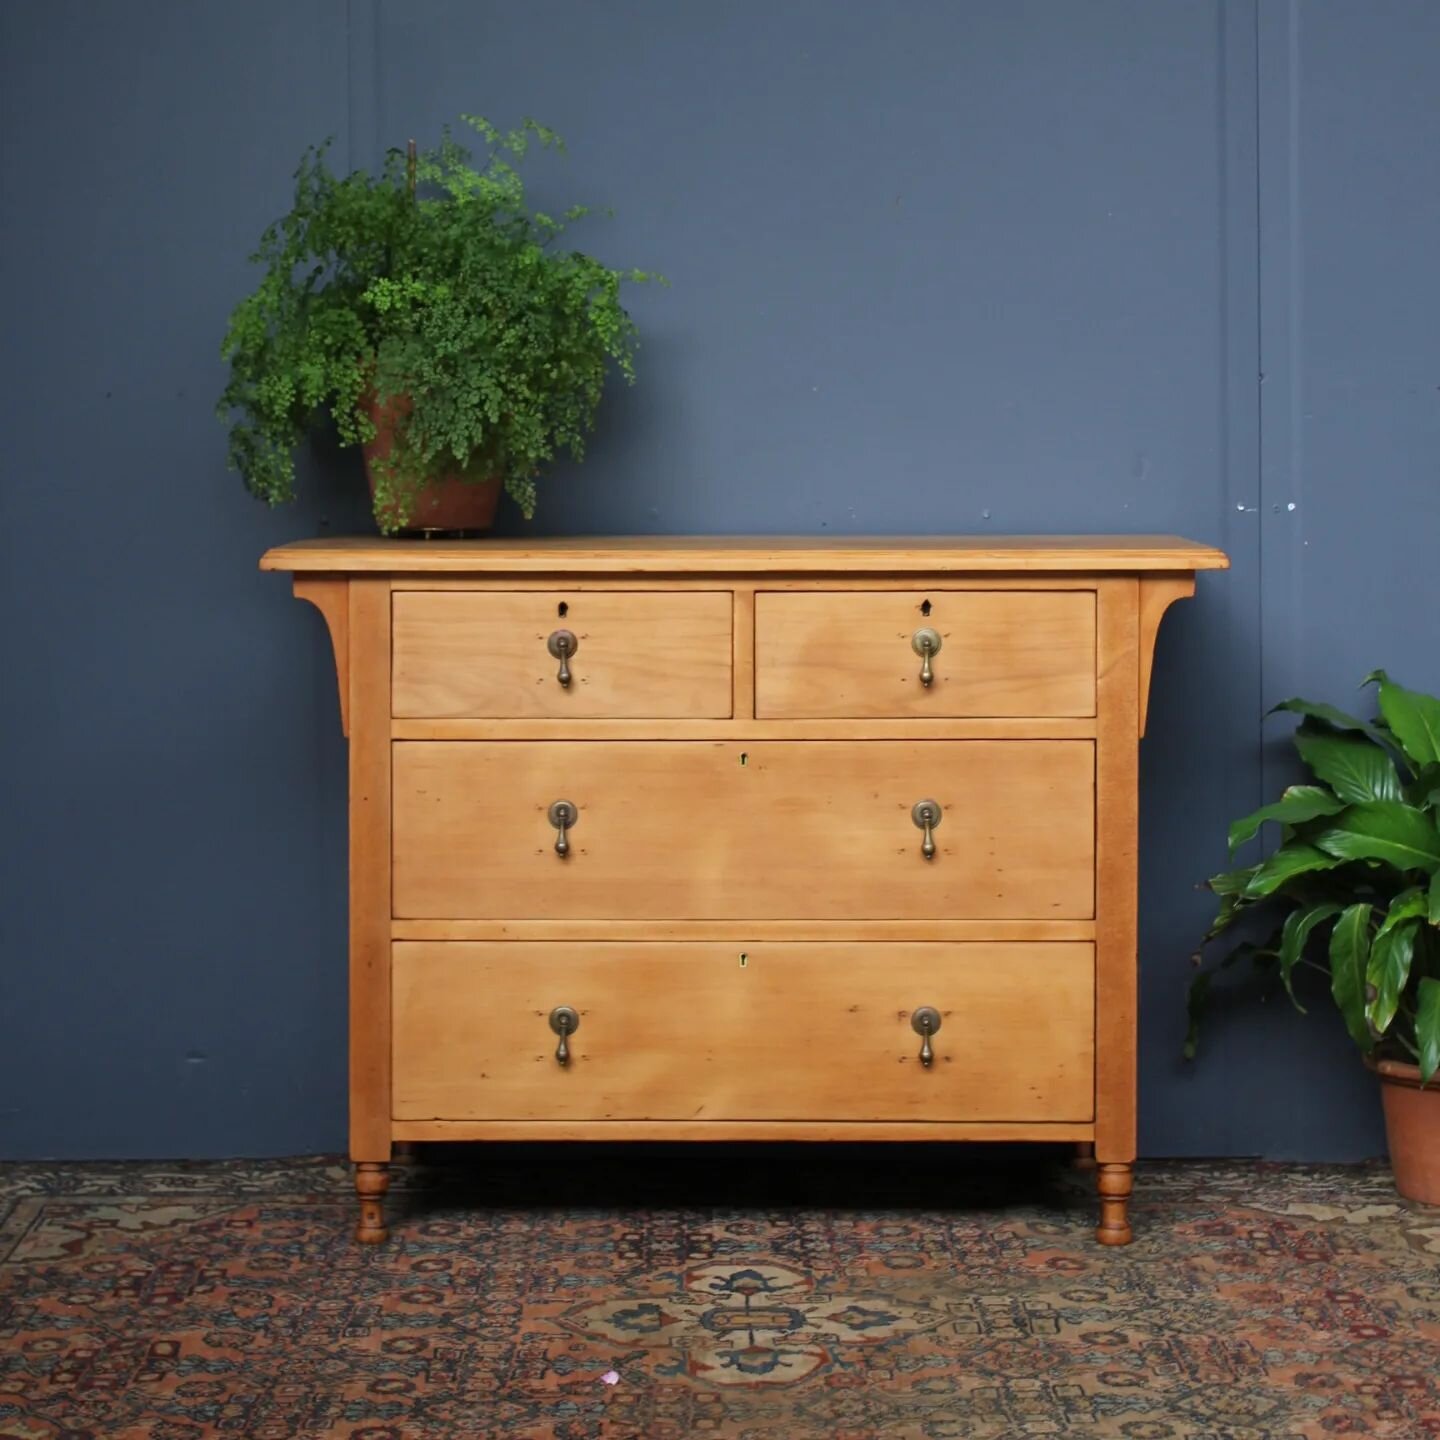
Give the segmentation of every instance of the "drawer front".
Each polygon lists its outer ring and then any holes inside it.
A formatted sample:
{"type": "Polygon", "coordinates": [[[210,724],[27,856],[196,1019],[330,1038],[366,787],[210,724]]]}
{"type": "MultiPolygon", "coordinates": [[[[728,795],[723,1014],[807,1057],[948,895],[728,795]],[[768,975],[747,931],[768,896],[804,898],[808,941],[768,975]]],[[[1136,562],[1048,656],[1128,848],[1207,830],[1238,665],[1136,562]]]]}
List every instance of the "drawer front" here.
{"type": "Polygon", "coordinates": [[[759,718],[1084,717],[1095,714],[1096,612],[1094,591],[996,592],[926,590],[910,592],[759,593],[756,597],[756,713],[759,718]],[[931,683],[922,683],[923,656],[914,647],[917,632],[929,629],[941,642],[930,661],[931,683]]]}
{"type": "Polygon", "coordinates": [[[1094,782],[1092,741],[671,742],[399,742],[394,745],[393,913],[401,918],[911,918],[1083,919],[1093,916],[1094,782]],[[928,861],[912,811],[923,800],[937,802],[942,813],[928,861]],[[568,857],[559,857],[549,808],[562,799],[575,805],[579,817],[566,834],[568,857]]]}
{"type": "Polygon", "coordinates": [[[732,596],[727,592],[401,592],[393,596],[393,715],[403,718],[725,718],[732,714],[732,596]],[[570,683],[560,683],[560,661],[548,645],[556,632],[570,632],[577,646],[565,659],[570,683]]]}
{"type": "Polygon", "coordinates": [[[727,945],[477,943],[396,943],[393,958],[393,1105],[395,1119],[510,1119],[1084,1121],[1093,1118],[1093,948],[1087,943],[1006,944],[756,944],[743,953],[727,945]],[[562,1005],[579,1015],[566,1066],[557,1063],[549,1014],[562,1005]],[[931,1066],[922,1066],[912,1016],[923,1005],[940,1012],[931,1066]]]}

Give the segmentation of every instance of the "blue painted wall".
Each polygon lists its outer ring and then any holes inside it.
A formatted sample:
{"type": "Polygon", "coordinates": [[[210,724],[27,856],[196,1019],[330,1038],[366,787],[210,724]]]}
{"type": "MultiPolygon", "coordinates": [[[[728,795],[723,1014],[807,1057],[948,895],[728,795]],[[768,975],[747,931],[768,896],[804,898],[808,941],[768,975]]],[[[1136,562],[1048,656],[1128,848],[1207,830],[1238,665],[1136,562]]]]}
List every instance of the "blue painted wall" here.
{"type": "Polygon", "coordinates": [[[1225,1015],[1198,1070],[1177,1062],[1187,955],[1207,913],[1194,884],[1222,863],[1224,824],[1285,778],[1284,747],[1262,742],[1261,710],[1288,692],[1344,693],[1375,663],[1440,688],[1434,620],[1440,515],[1440,341],[1432,264],[1440,248],[1440,9],[1426,0],[1090,0],[788,0],[788,4],[449,0],[251,0],[243,5],[16,0],[0,7],[0,263],[6,297],[0,413],[0,988],[0,1156],[254,1155],[342,1148],[344,1137],[344,756],[324,626],[254,563],[268,543],[366,524],[351,460],[315,450],[296,509],[266,512],[225,472],[216,346],[261,226],[283,210],[299,150],[328,133],[356,166],[471,109],[506,123],[531,113],[568,136],[569,158],[536,167],[536,195],[615,206],[587,239],[607,259],[663,269],[673,286],[634,297],[644,339],[639,386],[610,396],[588,464],[550,477],[535,528],[545,532],[1177,531],[1226,547],[1235,563],[1165,622],[1142,770],[1142,1147],[1147,1153],[1351,1157],[1381,1148],[1376,1098],[1323,1005],[1305,1020],[1274,1007],[1225,1015]]]}

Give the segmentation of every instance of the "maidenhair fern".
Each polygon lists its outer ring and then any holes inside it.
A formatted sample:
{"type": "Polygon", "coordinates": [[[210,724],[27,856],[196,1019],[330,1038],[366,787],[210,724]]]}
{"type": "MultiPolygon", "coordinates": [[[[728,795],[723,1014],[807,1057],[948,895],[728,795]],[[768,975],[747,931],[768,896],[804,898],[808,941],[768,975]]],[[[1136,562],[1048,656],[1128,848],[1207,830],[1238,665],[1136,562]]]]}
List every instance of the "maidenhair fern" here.
{"type": "Polygon", "coordinates": [[[659,278],[638,270],[618,271],[560,243],[569,226],[590,212],[578,205],[557,218],[529,208],[518,165],[531,145],[564,149],[555,133],[531,121],[504,133],[480,117],[461,117],[486,145],[481,163],[447,131],[433,151],[390,152],[380,174],[334,175],[326,165],[328,144],[307,150],[296,173],[294,206],[265,231],[253,260],[265,267],[257,288],[235,308],[221,349],[232,370],[218,410],[230,427],[230,459],[254,494],[275,505],[294,498],[296,450],[310,427],[328,413],[344,446],[373,439],[372,400],[398,417],[390,457],[376,466],[375,514],[383,529],[403,528],[422,484],[449,472],[480,479],[498,475],[527,518],[534,513],[538,472],[561,453],[581,460],[611,366],[632,383],[637,332],[620,299],[622,284],[659,278]]]}

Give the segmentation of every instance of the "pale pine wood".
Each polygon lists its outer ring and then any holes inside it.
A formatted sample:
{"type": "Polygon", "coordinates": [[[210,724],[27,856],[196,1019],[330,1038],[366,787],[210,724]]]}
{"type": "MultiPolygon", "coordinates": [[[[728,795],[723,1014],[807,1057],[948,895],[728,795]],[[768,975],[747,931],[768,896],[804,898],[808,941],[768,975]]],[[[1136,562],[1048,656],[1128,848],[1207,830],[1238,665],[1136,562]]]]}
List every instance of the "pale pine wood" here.
{"type": "Polygon", "coordinates": [[[755,599],[756,715],[761,718],[839,718],[1003,716],[1089,716],[1095,713],[1095,601],[1093,592],[993,592],[934,589],[886,592],[760,592],[755,599]],[[932,660],[933,680],[928,688],[921,683],[922,658],[913,651],[912,636],[926,626],[940,634],[943,648],[932,660]]]}
{"type": "Polygon", "coordinates": [[[360,1206],[360,1215],[357,1223],[356,1238],[361,1244],[377,1244],[387,1240],[389,1232],[384,1219],[384,1198],[389,1186],[389,1167],[388,1163],[360,1162],[355,1167],[355,1186],[360,1206]]]}
{"type": "Polygon", "coordinates": [[[1094,1131],[1088,1122],[785,1121],[717,1121],[702,1118],[698,1120],[650,1121],[483,1120],[479,1121],[397,1120],[391,1126],[396,1139],[411,1142],[534,1141],[561,1142],[583,1141],[784,1142],[896,1142],[935,1141],[996,1143],[1001,1142],[1066,1142],[1083,1140],[1094,1131]]]}
{"type": "Polygon", "coordinates": [[[384,577],[358,577],[349,581],[349,631],[351,642],[349,776],[350,798],[349,892],[350,1010],[350,1148],[353,1161],[381,1163],[390,1161],[390,1089],[391,747],[388,735],[390,670],[390,585],[384,577]]]}
{"type": "Polygon", "coordinates": [[[534,915],[556,918],[966,918],[1078,919],[1093,916],[1094,748],[1089,742],[579,742],[401,743],[394,746],[394,916],[401,918],[487,918],[534,915]],[[913,804],[934,798],[944,808],[933,861],[921,858],[922,835],[910,818],[913,804]],[[547,808],[561,798],[579,807],[568,860],[557,856],[547,808]]]}
{"type": "Polygon", "coordinates": [[[349,582],[346,576],[296,574],[293,580],[293,596],[315,606],[324,617],[332,645],[338,681],[342,734],[349,736],[349,582]]]}
{"type": "Polygon", "coordinates": [[[396,592],[393,601],[393,714],[398,717],[642,718],[731,716],[732,602],[730,592],[575,592],[558,587],[542,592],[396,592]],[[547,650],[547,638],[558,629],[570,630],[578,640],[568,688],[557,681],[558,662],[547,650]]]}
{"type": "Polygon", "coordinates": [[[1119,1243],[1130,1235],[1123,1222],[1129,1175],[1122,1195],[1116,1167],[1128,1167],[1136,1155],[1137,908],[1139,661],[1139,582],[1134,578],[1114,578],[1101,582],[1098,680],[1100,699],[1100,732],[1096,748],[1096,1070],[1095,1155],[1102,1181],[1113,1187],[1103,1213],[1102,1242],[1119,1243]]]}
{"type": "Polygon", "coordinates": [[[564,741],[578,738],[616,740],[744,739],[827,740],[930,739],[941,740],[1092,739],[1098,731],[1095,718],[995,719],[873,719],[758,720],[742,716],[734,719],[642,721],[598,718],[582,720],[392,720],[391,735],[395,740],[531,740],[564,741]]]}
{"type": "MultiPolygon", "coordinates": [[[[403,542],[372,539],[304,543],[268,553],[262,567],[296,572],[295,594],[321,607],[330,629],[351,745],[351,1140],[364,1241],[384,1238],[383,1199],[393,1141],[516,1139],[852,1139],[1057,1140],[1093,1143],[1101,1195],[1100,1242],[1125,1243],[1135,1137],[1135,782],[1157,628],[1167,605],[1193,591],[1193,571],[1226,566],[1221,552],[1170,537],[767,539],[403,542]],[[625,609],[722,601],[720,709],[475,714],[391,716],[391,586],[417,605],[441,602],[426,683],[452,697],[522,642],[504,622],[464,636],[450,617],[510,605],[524,618],[558,596],[625,609]],[[883,669],[864,656],[872,630],[845,622],[829,690],[851,697],[837,716],[754,718],[757,682],[802,705],[813,680],[785,658],[793,633],[755,662],[767,604],[859,616],[924,591],[1012,616],[1039,600],[1056,617],[1097,602],[1092,656],[1082,675],[1069,631],[1034,644],[1016,713],[937,715],[933,706],[895,707],[883,669]],[[392,1096],[392,1001],[404,987],[406,1038],[394,1037],[406,1071],[471,1106],[464,1118],[400,1117],[392,1096]],[[547,1005],[581,1003],[576,1063],[556,1080],[547,1005]],[[922,1072],[909,1009],[928,1002],[947,1011],[934,1069],[922,1072]],[[543,807],[561,797],[581,804],[571,860],[556,858],[543,807]],[[946,806],[934,863],[923,862],[908,806],[931,796],[946,806]],[[561,999],[526,990],[562,982],[590,990],[561,999]],[[391,954],[422,956],[392,984],[391,954]],[[513,1113],[495,1115],[496,1074],[513,1113]],[[479,1073],[473,1040],[497,1063],[479,1073]],[[957,1064],[976,1081],[955,1093],[957,1064]],[[876,1046],[890,1057],[870,1080],[876,1046]]],[[[1034,633],[1013,625],[971,677],[992,713],[1034,633]]],[[[656,669],[637,632],[627,637],[625,664],[656,669]]],[[[948,683],[957,635],[945,625],[938,673],[948,683]]]]}
{"type": "Polygon", "coordinates": [[[739,957],[730,946],[439,944],[398,942],[394,954],[394,1115],[396,1119],[638,1120],[931,1120],[1086,1121],[1093,1116],[1093,951],[1085,944],[986,946],[756,945],[739,957]],[[942,1015],[931,1068],[922,1067],[910,1013],[930,1004],[942,1015]],[[568,1066],[558,1065],[548,1015],[559,1004],[579,1013],[568,1066]]]}
{"type": "Polygon", "coordinates": [[[1101,1203],[1101,1218],[1095,1235],[1100,1244],[1109,1246],[1128,1245],[1132,1239],[1132,1231],[1128,1218],[1128,1205],[1132,1190],[1132,1165],[1119,1163],[1100,1163],[1097,1170],[1097,1188],[1101,1203]]]}
{"type": "Polygon", "coordinates": [[[388,574],[531,572],[574,574],[711,573],[715,574],[916,572],[1063,571],[1104,572],[1172,571],[1228,568],[1228,558],[1219,550],[1172,536],[955,536],[818,538],[782,537],[633,536],[590,538],[483,539],[467,541],[396,540],[378,536],[306,540],[271,549],[261,559],[261,569],[383,573],[388,574]]]}
{"type": "Polygon", "coordinates": [[[1139,605],[1138,638],[1140,671],[1138,696],[1139,702],[1138,734],[1141,738],[1145,733],[1156,639],[1162,616],[1173,602],[1193,596],[1195,589],[1194,574],[1175,575],[1147,575],[1139,581],[1139,605]]]}
{"type": "Polygon", "coordinates": [[[733,675],[734,692],[732,714],[741,726],[752,724],[755,711],[755,591],[751,585],[736,585],[734,593],[733,675]]]}
{"type": "Polygon", "coordinates": [[[651,592],[712,591],[725,584],[735,588],[751,585],[770,592],[851,591],[855,593],[925,587],[993,592],[1000,590],[1039,591],[1093,590],[1098,575],[1071,571],[1050,574],[1033,572],[981,571],[974,574],[951,570],[933,574],[922,571],[829,572],[816,569],[795,574],[769,571],[728,575],[707,570],[675,573],[659,571],[609,576],[595,570],[576,573],[547,571],[507,573],[504,569],[484,572],[445,571],[397,576],[396,583],[408,592],[469,593],[479,591],[531,592],[552,590],[560,577],[568,591],[651,592]]]}
{"type": "Polygon", "coordinates": [[[536,941],[600,940],[611,942],[646,940],[727,940],[745,944],[764,940],[949,941],[1093,941],[1095,932],[1094,920],[949,920],[924,918],[904,920],[740,920],[585,920],[527,919],[456,920],[395,919],[390,928],[394,940],[497,940],[536,941]]]}

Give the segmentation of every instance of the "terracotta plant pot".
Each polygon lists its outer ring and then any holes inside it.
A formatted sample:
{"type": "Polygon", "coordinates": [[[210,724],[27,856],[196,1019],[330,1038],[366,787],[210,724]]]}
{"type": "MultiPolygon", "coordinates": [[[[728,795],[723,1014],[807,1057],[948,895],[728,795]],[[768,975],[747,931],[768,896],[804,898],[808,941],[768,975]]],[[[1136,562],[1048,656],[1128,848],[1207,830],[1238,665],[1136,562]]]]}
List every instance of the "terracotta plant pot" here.
{"type": "Polygon", "coordinates": [[[1440,1206],[1440,1077],[1422,1089],[1418,1066],[1394,1060],[1366,1060],[1369,1067],[1378,1074],[1381,1084],[1389,1153],[1397,1189],[1403,1197],[1427,1204],[1440,1206]]]}
{"type": "MultiPolygon", "coordinates": [[[[502,487],[500,477],[468,478],[458,470],[426,484],[416,497],[412,511],[399,533],[472,533],[488,531],[493,525],[502,487]]],[[[383,408],[374,397],[367,402],[367,412],[376,430],[375,438],[363,447],[365,467],[373,502],[376,487],[374,461],[388,457],[392,447],[395,421],[409,410],[407,397],[395,397],[383,408]]]]}

